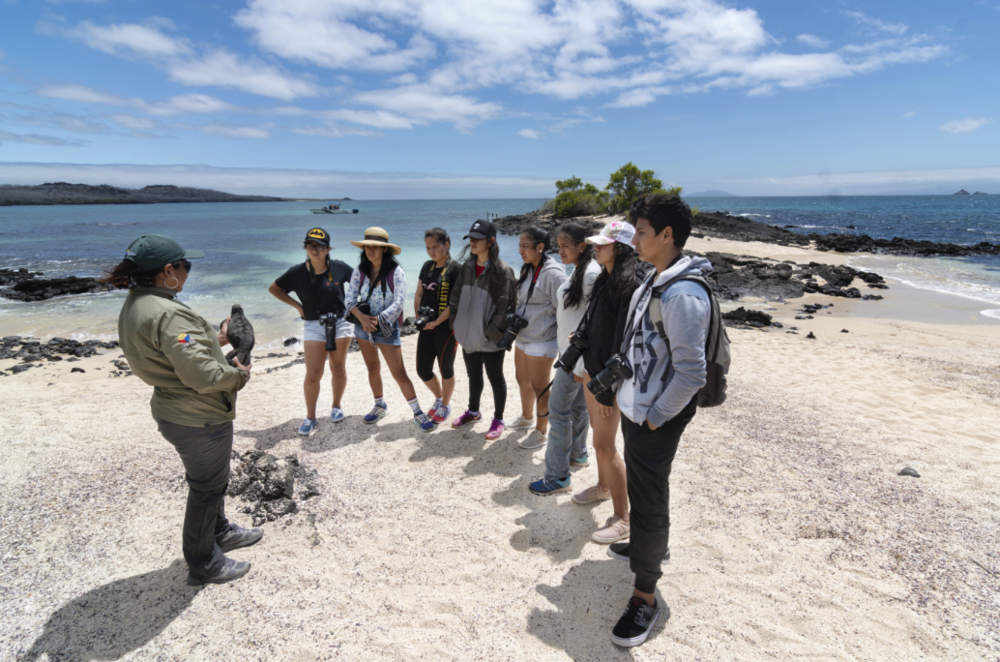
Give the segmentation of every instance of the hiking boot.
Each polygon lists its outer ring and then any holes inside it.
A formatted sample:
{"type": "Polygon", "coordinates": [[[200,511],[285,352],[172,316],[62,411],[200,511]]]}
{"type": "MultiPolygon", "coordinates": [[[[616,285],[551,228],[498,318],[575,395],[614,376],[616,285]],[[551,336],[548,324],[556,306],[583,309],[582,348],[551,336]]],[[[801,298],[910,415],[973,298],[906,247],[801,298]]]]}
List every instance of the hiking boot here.
{"type": "Polygon", "coordinates": [[[502,435],[506,428],[503,420],[493,418],[490,429],[485,436],[487,440],[493,440],[497,439],[502,435]]]}
{"type": "Polygon", "coordinates": [[[529,429],[535,426],[534,418],[526,419],[520,415],[506,428],[513,430],[529,429]]]}
{"type": "Polygon", "coordinates": [[[430,432],[435,428],[436,424],[425,414],[422,412],[413,417],[414,422],[423,432],[430,432]]]}
{"type": "Polygon", "coordinates": [[[455,419],[452,423],[453,428],[459,428],[471,423],[473,423],[482,420],[482,413],[473,413],[467,410],[459,418],[455,419]]]}
{"type": "Polygon", "coordinates": [[[540,496],[547,496],[558,493],[571,491],[571,478],[559,480],[543,478],[529,484],[529,491],[540,496]]]}
{"type": "Polygon", "coordinates": [[[439,424],[447,420],[451,413],[451,407],[448,405],[441,405],[432,412],[428,414],[435,423],[439,424]]]}
{"type": "Polygon", "coordinates": [[[572,502],[582,505],[586,505],[597,501],[610,499],[612,495],[610,490],[605,491],[601,489],[600,485],[594,485],[574,494],[572,498],[572,502]]]}
{"type": "Polygon", "coordinates": [[[230,523],[230,529],[222,534],[216,535],[216,542],[222,551],[226,552],[236,549],[250,546],[260,541],[263,536],[263,530],[259,528],[246,529],[235,524],[230,523]]]}
{"type": "Polygon", "coordinates": [[[651,607],[641,597],[633,596],[629,600],[624,613],[612,630],[611,639],[613,643],[623,647],[634,647],[643,643],[658,619],[659,611],[657,603],[654,598],[654,603],[651,607]]]}
{"type": "MultiPolygon", "coordinates": [[[[609,545],[608,550],[608,555],[615,559],[627,561],[630,561],[629,550],[629,542],[617,542],[609,545]]],[[[661,565],[665,565],[670,562],[671,555],[668,547],[665,555],[661,561],[661,565]]]]}
{"type": "Polygon", "coordinates": [[[521,449],[535,449],[545,445],[547,439],[545,434],[537,430],[531,430],[533,431],[518,443],[521,449]]]}
{"type": "Polygon", "coordinates": [[[582,468],[589,467],[590,463],[589,460],[589,456],[586,454],[578,458],[571,458],[570,465],[571,469],[576,468],[582,468]]]}
{"type": "Polygon", "coordinates": [[[226,558],[221,568],[211,575],[201,578],[197,578],[189,575],[187,579],[187,584],[191,586],[198,586],[210,583],[219,584],[228,582],[239,578],[247,574],[250,569],[250,562],[238,561],[226,558]]]}
{"type": "Polygon", "coordinates": [[[339,408],[332,408],[330,418],[332,422],[336,423],[341,422],[345,420],[345,416],[343,411],[339,408]]]}
{"type": "Polygon", "coordinates": [[[593,541],[600,544],[607,544],[614,543],[629,537],[630,531],[629,523],[624,521],[621,517],[614,515],[609,517],[602,528],[594,532],[592,536],[593,541]]]}
{"type": "Polygon", "coordinates": [[[368,414],[364,416],[363,421],[367,424],[373,424],[387,415],[387,405],[381,404],[376,404],[368,414]]]}
{"type": "Polygon", "coordinates": [[[315,429],[317,425],[317,420],[315,419],[306,418],[302,425],[298,429],[298,434],[304,436],[308,436],[312,434],[315,429]]]}

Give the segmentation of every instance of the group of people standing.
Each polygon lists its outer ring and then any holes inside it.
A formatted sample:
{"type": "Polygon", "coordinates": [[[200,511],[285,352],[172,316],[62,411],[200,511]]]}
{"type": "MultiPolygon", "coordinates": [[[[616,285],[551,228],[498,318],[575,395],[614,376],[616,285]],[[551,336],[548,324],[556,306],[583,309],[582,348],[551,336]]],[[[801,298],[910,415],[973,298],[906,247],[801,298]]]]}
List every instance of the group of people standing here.
{"type": "MultiPolygon", "coordinates": [[[[530,430],[518,443],[525,450],[545,446],[545,475],[528,486],[532,493],[543,496],[573,491],[571,468],[589,466],[587,435],[591,428],[598,469],[598,482],[572,494],[572,501],[583,505],[610,498],[614,513],[592,536],[595,542],[609,545],[610,556],[629,561],[636,576],[634,593],[611,636],[614,642],[628,647],[643,643],[659,612],[653,593],[668,551],[670,467],[682,432],[695,413],[696,396],[706,381],[705,345],[711,320],[711,298],[705,288],[684,278],[703,277],[712,270],[708,261],[681,253],[691,229],[691,211],[677,196],[659,194],[642,197],[631,207],[630,222],[614,220],[594,235],[587,223],[568,222],[553,235],[536,226],[520,234],[519,251],[523,264],[518,275],[500,258],[495,226],[480,219],[472,225],[460,257],[452,259],[450,235],[440,227],[425,231],[428,259],[419,273],[413,307],[418,319],[416,372],[435,399],[425,413],[404,364],[399,337],[407,289],[406,277],[396,258],[401,250],[382,228],[368,228],[362,240],[350,242],[362,250],[356,268],[330,257],[330,235],[320,227],[309,230],[303,243],[308,257],[275,280],[268,291],[298,312],[304,323],[306,417],[297,432],[309,436],[318,427],[317,402],[326,363],[332,370],[333,399],[330,420],[337,424],[346,418],[340,403],[348,382],[345,361],[351,338],[358,340],[375,403],[363,422],[374,424],[388,413],[381,373],[383,359],[412,412],[415,425],[428,432],[447,421],[457,429],[485,419],[480,406],[486,378],[491,384],[493,407],[486,439],[499,439],[506,429],[530,430]],[[507,386],[503,368],[507,350],[512,350],[522,410],[513,421],[505,422],[507,386]],[[451,401],[455,388],[454,362],[460,345],[470,394],[466,411],[452,418],[451,401]],[[615,439],[620,428],[625,440],[624,458],[616,450],[615,439]],[[659,300],[649,305],[655,289],[659,300]]],[[[136,261],[142,238],[133,245],[117,272],[117,284],[131,288],[120,322],[121,345],[136,375],[154,386],[154,417],[185,463],[190,489],[184,540],[191,583],[229,581],[250,568],[224,558],[222,551],[255,543],[263,532],[229,524],[224,515],[221,463],[203,481],[200,460],[184,449],[206,435],[219,437],[217,455],[231,450],[234,395],[250,378],[250,367],[220,362],[225,329],[219,333],[173,298],[182,285],[194,254],[175,246],[176,259],[157,266],[165,257],[136,261]],[[205,408],[201,417],[173,416],[174,408],[156,406],[160,399],[178,402],[185,388],[221,407],[205,408]],[[159,374],[179,359],[199,363],[201,372],[216,372],[205,382],[176,384],[159,374]],[[173,326],[137,333],[155,315],[173,315],[197,331],[179,348],[173,346],[173,326]],[[154,346],[166,352],[157,369],[143,368],[154,346]]]]}

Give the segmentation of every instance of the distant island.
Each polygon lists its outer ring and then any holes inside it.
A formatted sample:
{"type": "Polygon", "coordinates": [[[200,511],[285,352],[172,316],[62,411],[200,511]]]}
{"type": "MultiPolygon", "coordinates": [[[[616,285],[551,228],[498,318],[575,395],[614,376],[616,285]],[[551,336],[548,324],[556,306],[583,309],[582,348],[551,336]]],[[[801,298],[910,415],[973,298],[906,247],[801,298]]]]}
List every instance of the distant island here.
{"type": "Polygon", "coordinates": [[[963,189],[960,190],[952,195],[970,195],[970,193],[963,189]]]}
{"type": "Polygon", "coordinates": [[[682,197],[688,198],[693,197],[739,197],[735,195],[727,192],[717,190],[709,190],[688,194],[682,194],[682,197]]]}
{"type": "Polygon", "coordinates": [[[58,182],[34,186],[0,185],[0,206],[86,204],[143,204],[189,202],[268,202],[286,200],[278,197],[236,195],[213,190],[169,185],[153,185],[138,189],[121,188],[108,185],[96,186],[58,182]]]}

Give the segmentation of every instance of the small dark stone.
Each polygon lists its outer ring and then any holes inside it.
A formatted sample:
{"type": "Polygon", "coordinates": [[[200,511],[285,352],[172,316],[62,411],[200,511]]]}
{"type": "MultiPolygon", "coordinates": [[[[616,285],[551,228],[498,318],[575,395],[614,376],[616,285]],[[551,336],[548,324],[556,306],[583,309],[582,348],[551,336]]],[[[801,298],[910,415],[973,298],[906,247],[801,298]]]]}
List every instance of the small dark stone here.
{"type": "Polygon", "coordinates": [[[850,332],[846,329],[842,329],[841,332],[842,333],[848,333],[850,332]]]}
{"type": "Polygon", "coordinates": [[[71,373],[85,373],[85,370],[79,367],[74,367],[71,369],[71,373]]]}
{"type": "Polygon", "coordinates": [[[809,332],[807,336],[805,337],[808,339],[816,339],[816,337],[813,332],[809,332]]]}
{"type": "Polygon", "coordinates": [[[898,475],[901,476],[906,476],[910,477],[919,478],[920,474],[914,469],[910,467],[906,467],[900,471],[898,475]]]}
{"type": "Polygon", "coordinates": [[[284,340],[283,345],[286,347],[296,344],[300,340],[296,337],[291,337],[284,340]]]}

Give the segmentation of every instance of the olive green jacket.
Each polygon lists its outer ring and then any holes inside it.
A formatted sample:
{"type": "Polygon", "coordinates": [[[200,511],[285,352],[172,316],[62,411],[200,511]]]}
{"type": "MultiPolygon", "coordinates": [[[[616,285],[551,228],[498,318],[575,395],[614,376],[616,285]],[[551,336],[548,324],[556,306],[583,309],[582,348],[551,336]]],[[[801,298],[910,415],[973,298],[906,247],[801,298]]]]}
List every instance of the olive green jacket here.
{"type": "Polygon", "coordinates": [[[160,288],[132,287],[120,314],[118,326],[120,346],[134,374],[154,388],[150,404],[154,418],[181,425],[197,427],[231,421],[235,418],[236,392],[243,388],[249,379],[247,372],[230,366],[226,360],[215,331],[210,324],[183,304],[174,299],[175,292],[160,288]]]}

